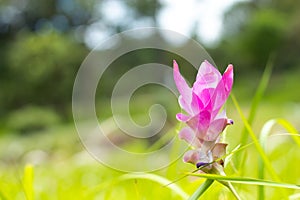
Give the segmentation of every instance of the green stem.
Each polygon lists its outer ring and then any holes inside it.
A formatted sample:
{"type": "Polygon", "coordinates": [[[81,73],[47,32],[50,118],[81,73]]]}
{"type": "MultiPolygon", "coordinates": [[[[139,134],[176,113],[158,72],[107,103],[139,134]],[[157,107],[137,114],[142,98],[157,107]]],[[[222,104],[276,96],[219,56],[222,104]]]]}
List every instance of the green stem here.
{"type": "Polygon", "coordinates": [[[197,200],[211,185],[211,184],[215,181],[211,179],[207,179],[192,195],[188,200],[197,200]]]}

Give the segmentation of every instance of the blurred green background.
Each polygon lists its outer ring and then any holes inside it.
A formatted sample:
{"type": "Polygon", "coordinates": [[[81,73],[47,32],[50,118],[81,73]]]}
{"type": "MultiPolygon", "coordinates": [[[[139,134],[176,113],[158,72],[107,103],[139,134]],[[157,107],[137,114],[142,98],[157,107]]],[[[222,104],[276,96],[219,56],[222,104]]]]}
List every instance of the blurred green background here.
{"type": "MultiPolygon", "coordinates": [[[[20,198],[16,192],[20,188],[15,180],[20,176],[15,173],[27,162],[39,165],[44,163],[52,174],[58,177],[62,186],[50,187],[58,195],[67,191],[71,194],[77,186],[63,181],[67,177],[83,176],[87,187],[97,184],[98,180],[91,174],[83,175],[84,167],[69,170],[64,162],[83,162],[81,157],[84,150],[79,141],[74,127],[71,108],[73,83],[77,72],[82,62],[93,47],[93,37],[102,38],[133,28],[147,26],[164,27],[159,24],[160,11],[168,5],[162,0],[135,0],[113,1],[122,5],[127,14],[123,20],[115,20],[107,15],[118,15],[117,10],[112,11],[108,0],[3,0],[0,3],[0,148],[0,174],[3,182],[11,182],[12,187],[7,186],[4,193],[16,193],[16,198],[20,198]],[[60,166],[64,172],[70,171],[69,175],[59,174],[60,166]]],[[[253,125],[254,130],[259,130],[266,120],[275,117],[287,117],[296,127],[300,127],[300,94],[299,90],[300,64],[300,0],[251,0],[233,2],[222,16],[222,31],[217,40],[212,43],[206,41],[194,28],[188,35],[202,44],[222,71],[231,62],[235,67],[235,83],[233,91],[246,113],[266,65],[270,61],[274,67],[270,81],[253,125]]],[[[105,86],[104,90],[97,93],[97,106],[102,112],[100,118],[105,119],[111,117],[111,110],[102,108],[108,105],[113,86],[124,71],[128,71],[131,67],[154,61],[170,65],[174,55],[166,54],[145,50],[135,54],[136,59],[122,59],[122,66],[118,63],[107,71],[106,79],[102,80],[105,86]]],[[[148,112],[146,107],[156,101],[166,105],[168,113],[168,124],[176,125],[175,115],[179,110],[176,100],[170,105],[166,92],[158,90],[158,96],[138,94],[131,107],[133,115],[139,116],[148,112]]],[[[238,122],[238,115],[229,100],[227,114],[238,122]]],[[[202,14],[196,10],[184,10],[178,14],[178,20],[188,12],[192,12],[201,19],[202,14]]],[[[189,69],[182,73],[192,81],[196,72],[189,69]]],[[[234,131],[239,132],[243,126],[238,123],[234,131]]],[[[51,185],[51,180],[45,177],[45,182],[51,185]]],[[[47,196],[45,191],[38,194],[47,196]]],[[[47,172],[41,170],[39,176],[47,172]]]]}
{"type": "MultiPolygon", "coordinates": [[[[8,129],[3,134],[13,131],[20,132],[29,132],[36,129],[42,129],[52,125],[72,121],[71,108],[71,99],[73,83],[78,69],[83,60],[91,49],[91,41],[95,38],[99,38],[93,29],[97,29],[99,34],[109,33],[107,36],[132,28],[151,25],[159,27],[158,18],[160,10],[166,6],[163,1],[154,0],[140,1],[129,0],[118,3],[131,14],[122,21],[111,22],[107,14],[113,8],[108,5],[108,1],[91,1],[69,0],[46,1],[25,0],[21,1],[1,1],[0,6],[1,15],[0,22],[0,71],[0,117],[1,127],[8,129]]],[[[300,96],[297,90],[300,60],[299,54],[300,38],[299,8],[300,3],[296,1],[269,1],[247,1],[237,2],[225,11],[222,22],[223,28],[220,36],[212,45],[203,40],[197,31],[191,31],[190,36],[202,43],[222,71],[230,63],[234,63],[236,76],[235,90],[239,97],[246,100],[252,96],[258,81],[270,57],[274,66],[270,87],[267,91],[266,99],[280,103],[289,101],[298,103],[300,96]]],[[[161,54],[145,50],[132,55],[138,59],[123,58],[121,67],[113,67],[107,71],[107,78],[103,82],[106,87],[104,92],[98,95],[99,99],[109,98],[114,84],[120,75],[134,66],[154,61],[170,65],[174,55],[161,54]]],[[[192,81],[195,73],[187,71],[186,76],[192,81]]],[[[183,10],[179,17],[184,15],[187,11],[183,10]]]]}

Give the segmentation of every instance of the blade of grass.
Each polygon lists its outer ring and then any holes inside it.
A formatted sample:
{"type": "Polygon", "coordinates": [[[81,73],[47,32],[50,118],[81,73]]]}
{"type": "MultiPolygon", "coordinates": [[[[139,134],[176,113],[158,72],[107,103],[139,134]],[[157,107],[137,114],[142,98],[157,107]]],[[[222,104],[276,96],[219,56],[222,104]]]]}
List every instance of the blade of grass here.
{"type": "MultiPolygon", "coordinates": [[[[259,142],[260,140],[260,144],[265,151],[265,147],[266,141],[271,132],[272,127],[276,124],[279,124],[283,126],[286,130],[290,132],[290,134],[294,140],[296,144],[300,147],[300,138],[296,136],[299,136],[299,134],[295,128],[286,120],[282,119],[273,119],[268,121],[264,124],[264,125],[261,131],[260,137],[259,142]]],[[[258,178],[263,179],[264,179],[264,164],[261,158],[260,157],[258,161],[259,171],[258,178]]],[[[258,189],[258,198],[259,200],[263,200],[264,198],[264,186],[259,186],[258,189]]]]}
{"type": "Polygon", "coordinates": [[[176,184],[175,183],[171,184],[170,185],[171,181],[161,176],[155,174],[145,173],[131,173],[123,175],[117,179],[120,181],[124,181],[134,179],[144,179],[148,180],[153,181],[163,186],[165,186],[183,199],[186,199],[190,196],[185,192],[176,184]]]}
{"type": "Polygon", "coordinates": [[[206,180],[203,184],[202,183],[200,187],[198,187],[196,191],[192,194],[188,200],[196,200],[202,196],[207,189],[211,186],[214,181],[213,179],[206,179],[206,180]]]}
{"type": "Polygon", "coordinates": [[[287,130],[289,134],[298,146],[300,147],[300,137],[299,139],[300,134],[298,132],[293,126],[291,123],[284,119],[280,118],[278,119],[273,119],[266,122],[262,129],[260,137],[260,142],[262,146],[263,146],[267,138],[271,131],[271,129],[275,124],[279,124],[280,125],[287,130]]]}
{"type": "Polygon", "coordinates": [[[291,123],[284,119],[279,118],[281,119],[276,119],[277,123],[284,127],[290,134],[294,140],[296,144],[300,147],[300,138],[296,136],[299,136],[299,133],[294,127],[291,123]]]}
{"type": "Polygon", "coordinates": [[[235,177],[229,176],[225,176],[212,174],[186,173],[191,176],[195,176],[208,179],[212,179],[218,181],[228,181],[234,183],[246,184],[251,185],[262,185],[272,187],[276,187],[289,189],[293,189],[300,190],[300,185],[285,183],[281,182],[277,182],[265,180],[257,179],[253,178],[235,177]]]}
{"type": "Polygon", "coordinates": [[[258,140],[255,134],[247,120],[242,111],[235,97],[232,92],[231,97],[236,108],[247,130],[252,139],[257,150],[261,157],[263,162],[271,176],[273,180],[280,182],[280,179],[276,173],[270,162],[258,140]]]}
{"type": "Polygon", "coordinates": [[[29,164],[27,164],[24,169],[23,186],[26,197],[27,200],[33,200],[34,198],[33,180],[33,178],[34,171],[33,170],[33,166],[29,164]]]}
{"type": "MultiPolygon", "coordinates": [[[[261,79],[255,94],[251,104],[250,110],[249,114],[248,119],[249,124],[252,125],[257,110],[260,102],[264,94],[270,79],[272,71],[274,59],[274,55],[272,54],[269,59],[267,63],[261,79]]],[[[241,142],[240,142],[243,146],[246,142],[247,143],[248,138],[247,129],[245,125],[242,131],[241,142]]],[[[244,164],[244,159],[242,159],[242,161],[240,162],[238,167],[241,168],[244,164]]],[[[239,158],[242,156],[238,156],[239,158]]],[[[241,159],[239,159],[237,160],[241,160],[241,159]]]]}
{"type": "Polygon", "coordinates": [[[86,191],[85,198],[85,199],[89,199],[93,197],[96,193],[105,191],[109,188],[113,188],[116,185],[123,181],[134,180],[139,179],[143,179],[155,182],[159,184],[163,187],[165,187],[169,189],[179,196],[183,199],[188,199],[189,195],[181,189],[178,185],[163,177],[155,174],[145,173],[129,173],[127,174],[121,175],[121,176],[115,179],[108,180],[99,184],[99,185],[86,191]]]}
{"type": "MultiPolygon", "coordinates": [[[[260,136],[259,139],[260,144],[264,150],[265,152],[265,144],[268,137],[271,132],[272,127],[273,127],[276,122],[275,120],[270,120],[266,122],[261,130],[260,136]]],[[[258,159],[258,178],[260,179],[264,179],[264,164],[260,156],[258,159]]],[[[264,186],[258,186],[258,200],[264,200],[264,186]]]]}

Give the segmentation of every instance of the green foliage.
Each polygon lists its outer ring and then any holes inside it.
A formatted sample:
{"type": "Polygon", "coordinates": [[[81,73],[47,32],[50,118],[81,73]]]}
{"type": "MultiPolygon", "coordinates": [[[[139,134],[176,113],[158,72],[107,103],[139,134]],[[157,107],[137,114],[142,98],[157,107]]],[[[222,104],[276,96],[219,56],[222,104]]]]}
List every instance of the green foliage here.
{"type": "Polygon", "coordinates": [[[268,59],[271,53],[278,50],[279,46],[282,44],[285,30],[286,26],[284,17],[275,11],[271,10],[263,10],[256,13],[256,14],[247,26],[248,31],[241,35],[241,39],[237,48],[240,50],[240,54],[245,55],[246,61],[249,67],[254,68],[261,68],[268,59]]]}
{"type": "Polygon", "coordinates": [[[270,55],[275,53],[274,62],[275,69],[279,70],[296,69],[299,65],[299,59],[296,55],[298,51],[300,42],[298,35],[300,29],[299,16],[295,10],[295,7],[299,9],[299,4],[291,1],[248,1],[238,3],[228,10],[224,19],[224,35],[222,36],[220,44],[212,51],[214,57],[222,63],[233,61],[235,65],[239,67],[239,73],[249,76],[247,72],[255,70],[262,71],[270,55]]]}
{"type": "Polygon", "coordinates": [[[14,132],[23,133],[27,133],[44,130],[53,126],[58,125],[61,121],[61,117],[54,111],[50,109],[33,106],[27,106],[23,108],[10,113],[8,117],[7,118],[6,123],[7,129],[14,132]]]}
{"type": "Polygon", "coordinates": [[[81,46],[77,44],[71,39],[54,31],[47,31],[35,34],[23,32],[20,33],[7,51],[6,59],[9,64],[6,68],[7,72],[5,78],[1,79],[1,94],[0,98],[3,107],[10,109],[28,104],[48,105],[57,108],[60,112],[64,112],[65,106],[69,104],[71,97],[73,84],[76,72],[85,54],[81,46]]]}
{"type": "MultiPolygon", "coordinates": [[[[282,143],[274,142],[271,135],[265,139],[269,143],[263,148],[276,172],[283,180],[280,182],[268,181],[272,179],[266,172],[264,180],[257,178],[257,161],[260,155],[251,143],[232,151],[232,145],[225,159],[227,164],[225,169],[228,176],[208,176],[201,174],[192,174],[192,176],[201,176],[203,179],[192,179],[185,177],[185,173],[195,170],[193,166],[183,163],[180,158],[166,169],[161,170],[148,174],[124,174],[101,165],[92,158],[81,145],[79,141],[75,141],[76,136],[74,127],[70,125],[69,127],[64,126],[60,128],[47,133],[38,135],[34,134],[23,137],[12,137],[2,136],[0,154],[1,159],[4,153],[7,155],[4,161],[13,156],[8,154],[13,150],[12,147],[5,147],[5,144],[15,143],[15,147],[21,148],[24,153],[15,160],[16,165],[13,165],[9,162],[5,162],[0,165],[0,194],[5,199],[24,199],[24,192],[23,181],[21,184],[17,175],[20,167],[23,172],[23,162],[28,163],[26,159],[30,153],[30,149],[40,149],[46,152],[48,156],[44,161],[39,162],[34,168],[34,180],[33,184],[27,184],[33,186],[34,195],[34,199],[74,199],[74,197],[84,199],[138,199],[142,198],[147,199],[182,199],[181,194],[186,193],[190,195],[200,186],[204,178],[213,179],[221,181],[230,181],[235,186],[238,193],[243,199],[255,199],[257,186],[261,185],[265,186],[265,194],[272,199],[279,199],[282,197],[286,197],[298,191],[298,187],[294,184],[299,182],[299,173],[297,169],[297,165],[300,161],[299,146],[295,143],[288,141],[282,143]],[[239,160],[227,160],[228,156],[236,156],[238,151],[247,152],[245,163],[236,172],[234,168],[239,160]],[[279,191],[278,187],[286,191],[283,193],[279,191]],[[246,175],[240,176],[241,171],[246,175]],[[175,180],[175,184],[169,183],[175,180]],[[276,190],[272,189],[274,187],[278,188],[276,190]]],[[[232,199],[233,196],[229,190],[217,181],[213,181],[215,182],[203,195],[203,199],[213,199],[217,198],[232,199]]],[[[230,144],[236,142],[238,135],[241,131],[242,127],[239,128],[238,115],[230,115],[237,123],[233,126],[228,128],[227,133],[227,139],[230,144]]],[[[131,150],[139,149],[140,146],[132,143],[131,150]]],[[[285,136],[278,135],[278,140],[284,141],[285,136]]],[[[266,112],[272,112],[277,106],[269,108],[266,112]]]]}

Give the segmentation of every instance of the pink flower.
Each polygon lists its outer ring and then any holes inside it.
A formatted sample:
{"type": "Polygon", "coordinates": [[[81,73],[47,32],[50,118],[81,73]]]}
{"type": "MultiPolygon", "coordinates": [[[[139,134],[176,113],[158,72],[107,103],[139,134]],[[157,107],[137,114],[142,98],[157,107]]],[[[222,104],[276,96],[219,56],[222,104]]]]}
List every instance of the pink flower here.
{"type": "Polygon", "coordinates": [[[222,76],[218,70],[207,61],[204,61],[199,68],[196,80],[191,89],[182,76],[179,71],[178,65],[174,59],[173,65],[174,69],[174,79],[180,95],[178,100],[181,107],[186,113],[177,113],[176,118],[180,121],[184,122],[189,126],[182,129],[179,134],[180,138],[185,140],[192,145],[195,149],[186,153],[184,157],[184,161],[196,164],[203,161],[207,162],[225,152],[226,145],[217,142],[221,133],[228,124],[234,124],[232,120],[227,119],[225,110],[220,112],[228,97],[232,88],[233,80],[233,66],[230,64],[222,76]]]}

